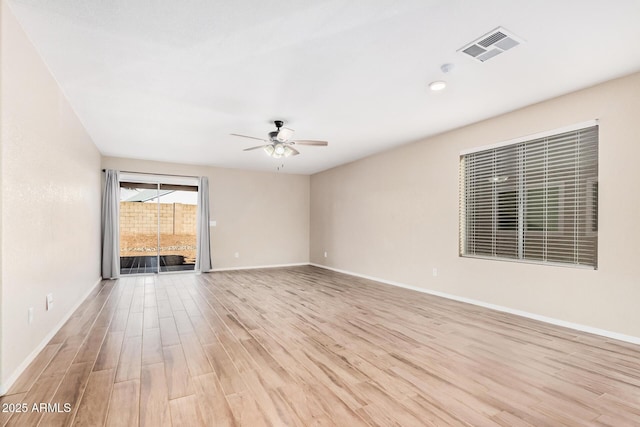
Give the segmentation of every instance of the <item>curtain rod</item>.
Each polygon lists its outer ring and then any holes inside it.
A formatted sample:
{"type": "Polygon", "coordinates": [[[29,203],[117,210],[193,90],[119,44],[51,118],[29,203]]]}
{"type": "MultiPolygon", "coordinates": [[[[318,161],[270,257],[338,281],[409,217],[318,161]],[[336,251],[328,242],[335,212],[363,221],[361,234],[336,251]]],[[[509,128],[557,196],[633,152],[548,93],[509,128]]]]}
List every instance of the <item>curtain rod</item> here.
{"type": "MultiPolygon", "coordinates": [[[[195,178],[200,178],[200,176],[183,175],[173,174],[160,173],[140,172],[120,170],[119,171],[119,172],[145,175],[150,175],[169,176],[176,177],[195,178]]],[[[106,171],[106,169],[102,169],[102,173],[106,171]]]]}

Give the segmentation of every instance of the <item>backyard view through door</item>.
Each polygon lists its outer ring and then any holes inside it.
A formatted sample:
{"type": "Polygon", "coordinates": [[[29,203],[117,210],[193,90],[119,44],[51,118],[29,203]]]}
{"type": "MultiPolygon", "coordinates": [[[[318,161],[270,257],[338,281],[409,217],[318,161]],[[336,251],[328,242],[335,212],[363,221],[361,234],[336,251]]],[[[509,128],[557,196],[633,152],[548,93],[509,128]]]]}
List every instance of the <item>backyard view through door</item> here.
{"type": "Polygon", "coordinates": [[[196,220],[198,187],[194,186],[147,183],[120,182],[120,250],[121,274],[137,274],[194,270],[196,253],[196,220]]]}

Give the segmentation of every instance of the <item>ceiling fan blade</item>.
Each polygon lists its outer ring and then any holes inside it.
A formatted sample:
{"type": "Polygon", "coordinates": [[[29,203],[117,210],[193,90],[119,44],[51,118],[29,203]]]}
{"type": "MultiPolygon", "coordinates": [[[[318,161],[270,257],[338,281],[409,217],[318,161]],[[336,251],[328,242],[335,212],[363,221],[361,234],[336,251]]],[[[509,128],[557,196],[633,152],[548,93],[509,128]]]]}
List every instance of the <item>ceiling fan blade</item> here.
{"type": "MultiPolygon", "coordinates": [[[[266,145],[259,145],[261,146],[256,146],[244,149],[243,151],[249,151],[259,149],[265,147],[266,145]]],[[[268,145],[270,144],[266,144],[268,145]]]]}
{"type": "Polygon", "coordinates": [[[298,151],[292,147],[289,147],[291,150],[292,151],[291,156],[299,155],[300,154],[299,151],[298,151]]]}
{"type": "Polygon", "coordinates": [[[278,132],[276,138],[279,142],[283,142],[287,141],[293,136],[294,130],[293,130],[289,128],[281,127],[278,132]]]}
{"type": "Polygon", "coordinates": [[[328,142],[327,141],[309,140],[298,140],[294,141],[291,141],[298,145],[303,145],[322,146],[327,146],[328,142]]]}
{"type": "Polygon", "coordinates": [[[252,139],[259,140],[264,142],[268,142],[265,139],[261,138],[260,138],[249,136],[238,134],[232,133],[229,135],[240,137],[252,139]]]}

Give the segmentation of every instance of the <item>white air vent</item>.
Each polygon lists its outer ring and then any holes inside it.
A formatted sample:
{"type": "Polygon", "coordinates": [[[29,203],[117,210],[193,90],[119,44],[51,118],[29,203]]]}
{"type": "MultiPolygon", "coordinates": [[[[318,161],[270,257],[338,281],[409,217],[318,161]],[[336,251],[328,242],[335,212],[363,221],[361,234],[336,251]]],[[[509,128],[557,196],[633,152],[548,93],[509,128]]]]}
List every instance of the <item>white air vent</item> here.
{"type": "Polygon", "coordinates": [[[501,27],[499,27],[459,49],[458,52],[461,52],[480,62],[484,62],[524,42],[522,39],[514,35],[501,27]]]}

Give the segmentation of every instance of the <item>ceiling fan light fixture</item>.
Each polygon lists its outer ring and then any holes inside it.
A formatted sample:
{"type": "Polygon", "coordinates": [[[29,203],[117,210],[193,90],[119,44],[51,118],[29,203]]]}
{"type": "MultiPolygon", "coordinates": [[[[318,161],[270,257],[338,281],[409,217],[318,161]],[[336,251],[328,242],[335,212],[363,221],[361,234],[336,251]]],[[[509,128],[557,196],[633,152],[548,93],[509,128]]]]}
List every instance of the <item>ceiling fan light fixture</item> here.
{"type": "Polygon", "coordinates": [[[290,147],[288,146],[284,146],[284,157],[289,157],[294,154],[294,150],[290,147]]]}
{"type": "Polygon", "coordinates": [[[287,145],[280,143],[270,144],[263,147],[264,151],[271,157],[276,158],[288,157],[294,154],[296,152],[287,145]]]}

